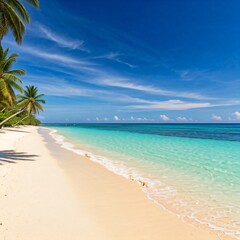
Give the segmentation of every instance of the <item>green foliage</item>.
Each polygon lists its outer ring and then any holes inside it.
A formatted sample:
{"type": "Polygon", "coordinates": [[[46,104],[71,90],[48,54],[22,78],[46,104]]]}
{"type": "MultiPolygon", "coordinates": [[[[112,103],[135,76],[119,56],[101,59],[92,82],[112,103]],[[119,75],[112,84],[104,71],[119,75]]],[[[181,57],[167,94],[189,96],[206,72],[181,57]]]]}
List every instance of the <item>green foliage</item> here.
{"type": "Polygon", "coordinates": [[[39,125],[40,121],[36,119],[35,115],[44,110],[42,104],[45,104],[45,100],[42,100],[43,94],[38,94],[38,88],[33,86],[28,86],[25,91],[23,89],[21,85],[22,83],[20,76],[25,74],[24,69],[12,69],[12,65],[16,62],[17,53],[8,54],[8,48],[4,50],[1,44],[3,38],[9,30],[13,35],[17,43],[21,45],[24,32],[25,32],[25,23],[30,24],[30,17],[22,2],[24,1],[37,9],[39,6],[39,0],[0,0],[0,128],[4,126],[26,125],[39,125]],[[24,94],[16,96],[15,90],[16,90],[24,94]]]}
{"type": "Polygon", "coordinates": [[[24,94],[22,95],[18,95],[17,97],[19,100],[17,104],[21,109],[27,109],[29,114],[34,113],[34,114],[39,113],[39,109],[40,111],[44,111],[44,110],[41,104],[45,104],[45,100],[42,99],[43,96],[44,98],[44,94],[39,94],[38,96],[38,88],[34,86],[26,86],[26,90],[24,90],[24,94]]]}
{"type": "MultiPolygon", "coordinates": [[[[13,125],[17,124],[17,126],[24,125],[33,125],[37,126],[41,124],[41,122],[33,115],[28,115],[28,112],[26,111],[12,118],[4,124],[5,127],[10,126],[15,126],[13,125]],[[22,121],[20,120],[25,119],[22,121]]],[[[16,111],[11,112],[7,111],[9,112],[0,113],[0,122],[11,116],[12,114],[16,112],[16,111]]]]}
{"type": "MultiPolygon", "coordinates": [[[[8,31],[12,32],[15,39],[18,44],[22,43],[22,38],[25,31],[25,23],[29,24],[30,20],[30,17],[26,9],[22,3],[18,0],[0,0],[0,41],[8,31]]],[[[39,3],[38,0],[25,0],[25,2],[26,2],[33,6],[37,8],[39,7],[39,3]]]]}
{"type": "MultiPolygon", "coordinates": [[[[38,88],[34,86],[27,86],[26,89],[22,95],[18,95],[17,97],[19,100],[12,108],[12,110],[8,111],[8,108],[6,111],[4,110],[6,113],[10,113],[11,111],[11,115],[5,118],[4,120],[0,121],[0,128],[3,126],[12,119],[16,117],[19,117],[22,113],[26,113],[28,115],[25,115],[24,120],[28,118],[25,116],[32,116],[32,114],[38,114],[40,110],[41,111],[44,111],[43,106],[40,104],[45,104],[45,100],[41,99],[43,98],[44,94],[38,94],[38,88]]],[[[19,122],[15,123],[18,124],[18,123],[19,122]]]]}
{"type": "Polygon", "coordinates": [[[0,101],[5,101],[9,103],[9,105],[12,105],[16,97],[13,89],[23,92],[23,90],[21,86],[22,80],[18,77],[25,74],[25,71],[22,69],[12,69],[12,66],[15,61],[16,63],[16,58],[18,55],[14,53],[9,55],[8,53],[8,49],[3,50],[3,49],[0,45],[0,101]]]}

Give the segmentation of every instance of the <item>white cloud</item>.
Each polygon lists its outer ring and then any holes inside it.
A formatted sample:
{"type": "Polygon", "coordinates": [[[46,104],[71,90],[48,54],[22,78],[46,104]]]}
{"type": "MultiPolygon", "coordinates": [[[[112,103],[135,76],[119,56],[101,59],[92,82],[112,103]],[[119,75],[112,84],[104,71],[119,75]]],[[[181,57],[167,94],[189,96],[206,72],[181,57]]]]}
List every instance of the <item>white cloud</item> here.
{"type": "MultiPolygon", "coordinates": [[[[120,102],[127,103],[127,106],[121,106],[122,110],[126,111],[133,110],[152,110],[154,111],[163,109],[172,110],[182,110],[198,108],[202,108],[218,106],[223,106],[232,104],[233,103],[225,104],[214,104],[203,102],[187,102],[179,100],[158,101],[154,101],[138,98],[133,97],[118,93],[111,90],[103,90],[95,89],[84,87],[70,83],[66,79],[50,76],[32,75],[28,75],[25,81],[26,83],[30,82],[35,85],[43,92],[47,95],[54,96],[67,96],[65,97],[78,96],[95,97],[101,99],[108,102],[120,102]],[[41,79],[41,81],[38,80],[41,79]]],[[[136,120],[133,116],[130,120],[136,120]]]]}
{"type": "Polygon", "coordinates": [[[184,92],[167,90],[152,86],[147,85],[143,85],[136,83],[134,83],[134,79],[130,80],[126,78],[110,76],[111,77],[103,77],[99,79],[95,79],[94,83],[109,86],[123,88],[141,91],[146,92],[149,94],[168,96],[180,97],[192,99],[215,99],[209,97],[203,96],[199,94],[190,92],[184,92]]]}
{"type": "Polygon", "coordinates": [[[41,49],[39,49],[31,47],[23,47],[22,45],[22,47],[25,52],[26,53],[43,58],[43,59],[54,60],[66,63],[73,63],[78,64],[82,63],[86,64],[86,62],[82,62],[74,58],[64,55],[55,53],[45,52],[41,49]]]}
{"type": "Polygon", "coordinates": [[[145,117],[136,117],[136,118],[132,116],[131,115],[130,119],[127,120],[138,121],[148,121],[148,120],[152,121],[152,119],[149,119],[145,117]]]}
{"type": "Polygon", "coordinates": [[[107,59],[115,61],[122,64],[126,65],[131,68],[135,67],[131,64],[127,62],[123,61],[119,58],[120,54],[117,52],[110,52],[110,53],[103,55],[91,57],[89,58],[94,59],[107,59]]]}
{"type": "Polygon", "coordinates": [[[121,120],[120,119],[118,116],[114,116],[114,120],[117,121],[121,120]]]}
{"type": "MultiPolygon", "coordinates": [[[[75,85],[72,84],[63,79],[57,77],[47,76],[29,75],[26,77],[30,80],[31,84],[33,84],[37,86],[45,95],[56,96],[62,96],[69,97],[74,96],[99,97],[99,98],[113,101],[114,100],[118,101],[122,99],[122,96],[117,96],[117,94],[111,92],[111,91],[88,88],[75,85]],[[38,80],[41,79],[41,81],[38,80]],[[115,96],[115,98],[112,97],[115,96]]],[[[29,81],[25,80],[26,84],[29,81]]]]}
{"type": "Polygon", "coordinates": [[[100,120],[99,117],[96,117],[96,121],[99,121],[100,120]]]}
{"type": "Polygon", "coordinates": [[[6,41],[6,43],[10,45],[15,47],[17,50],[18,51],[22,52],[25,54],[33,55],[46,60],[50,60],[54,62],[55,64],[59,62],[64,64],[65,67],[77,68],[79,70],[83,70],[78,68],[81,66],[86,67],[86,70],[91,71],[96,70],[89,67],[90,66],[97,65],[86,60],[82,60],[66,55],[53,52],[47,52],[42,49],[34,47],[29,46],[25,46],[23,45],[20,47],[13,42],[11,41],[6,41]]]}
{"type": "Polygon", "coordinates": [[[217,115],[212,114],[214,115],[212,115],[212,120],[218,121],[222,121],[222,117],[217,115]]]}
{"type": "Polygon", "coordinates": [[[166,115],[160,115],[160,120],[167,121],[172,120],[166,115]]]}
{"type": "Polygon", "coordinates": [[[238,120],[240,120],[240,111],[237,111],[233,113],[233,116],[238,120]]]}
{"type": "Polygon", "coordinates": [[[174,71],[179,74],[182,80],[189,81],[191,81],[200,77],[204,77],[206,78],[209,74],[210,73],[206,70],[194,70],[182,69],[184,70],[174,71]]]}
{"type": "Polygon", "coordinates": [[[133,109],[140,109],[157,110],[161,109],[176,110],[184,110],[198,108],[203,108],[216,106],[218,106],[213,104],[205,102],[187,102],[179,100],[170,100],[166,101],[158,101],[160,102],[152,101],[144,101],[145,105],[133,105],[128,107],[128,108],[133,109]]]}
{"type": "Polygon", "coordinates": [[[82,51],[89,52],[88,50],[84,48],[84,41],[82,40],[75,40],[65,37],[62,36],[54,32],[48,28],[42,25],[37,24],[39,25],[39,29],[41,34],[39,35],[38,33],[38,37],[41,37],[49,40],[54,42],[63,47],[73,49],[78,49],[82,51]]]}
{"type": "Polygon", "coordinates": [[[132,102],[130,97],[129,102],[144,103],[141,105],[135,105],[127,106],[126,108],[130,109],[147,110],[159,110],[163,109],[172,110],[185,110],[192,109],[205,108],[221,106],[227,106],[236,105],[240,103],[237,101],[231,101],[214,103],[206,102],[192,102],[184,101],[177,99],[173,99],[165,101],[153,101],[136,98],[132,98],[132,102]]]}
{"type": "Polygon", "coordinates": [[[180,116],[175,119],[178,121],[184,121],[182,122],[186,121],[184,122],[188,121],[192,121],[192,119],[190,118],[182,117],[180,116]]]}
{"type": "Polygon", "coordinates": [[[34,76],[30,76],[31,82],[33,84],[37,86],[45,95],[56,96],[94,96],[97,92],[91,89],[78,87],[68,83],[64,80],[58,78],[50,77],[46,77],[42,76],[36,77],[36,81],[34,76]],[[42,79],[39,82],[38,79],[42,79]]]}
{"type": "MultiPolygon", "coordinates": [[[[122,94],[116,89],[110,89],[107,87],[119,87],[125,89],[129,89],[141,91],[148,94],[155,94],[157,100],[161,95],[166,96],[176,96],[195,99],[210,99],[210,98],[193,93],[180,92],[162,89],[151,85],[138,84],[136,79],[121,78],[117,75],[107,76],[103,69],[98,68],[96,64],[90,62],[85,59],[77,58],[61,54],[45,52],[40,49],[27,46],[22,46],[18,48],[21,52],[33,55],[44,59],[45,60],[51,60],[54,64],[59,63],[59,68],[66,69],[61,66],[77,69],[79,73],[68,71],[67,72],[74,80],[94,84],[103,88],[104,86],[107,90],[102,90],[90,87],[80,87],[80,83],[78,84],[71,82],[68,83],[68,79],[66,79],[65,84],[62,85],[61,82],[57,81],[57,77],[53,77],[51,81],[47,81],[43,84],[41,84],[42,80],[46,76],[39,76],[36,80],[41,79],[41,81],[36,81],[36,85],[41,86],[43,93],[44,91],[47,95],[64,96],[93,96],[108,101],[122,102],[126,102],[125,106],[121,106],[122,110],[126,110],[128,111],[133,109],[138,111],[145,110],[159,110],[163,109],[174,110],[182,110],[220,106],[237,105],[239,101],[226,102],[196,101],[182,101],[178,99],[172,99],[165,101],[157,101],[147,100],[147,95],[144,93],[145,99],[135,97],[134,92],[129,96],[122,94]],[[86,77],[80,74],[81,70],[86,77]]],[[[50,66],[52,64],[46,64],[50,66]]],[[[30,79],[29,76],[26,77],[30,79]]]]}
{"type": "Polygon", "coordinates": [[[149,120],[145,117],[142,118],[140,117],[135,119],[138,121],[146,121],[149,120]]]}

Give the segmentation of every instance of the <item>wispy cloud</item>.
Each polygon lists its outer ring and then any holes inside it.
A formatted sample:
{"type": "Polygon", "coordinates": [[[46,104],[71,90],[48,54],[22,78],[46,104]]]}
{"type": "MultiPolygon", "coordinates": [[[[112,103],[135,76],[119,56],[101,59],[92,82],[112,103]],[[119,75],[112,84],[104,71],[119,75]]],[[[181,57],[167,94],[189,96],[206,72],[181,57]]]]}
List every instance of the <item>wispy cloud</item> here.
{"type": "Polygon", "coordinates": [[[8,41],[7,42],[8,44],[14,46],[18,51],[23,52],[26,54],[28,54],[42,58],[48,60],[53,60],[57,62],[69,63],[78,64],[88,64],[90,63],[86,61],[82,61],[72,57],[64,54],[60,54],[56,53],[46,52],[42,49],[36,48],[37,47],[25,46],[20,46],[22,47],[17,46],[14,42],[8,41]]]}
{"type": "Polygon", "coordinates": [[[31,75],[26,78],[31,79],[31,84],[38,86],[38,88],[48,96],[60,96],[65,97],[84,96],[88,97],[99,96],[106,96],[110,94],[112,92],[102,90],[89,88],[75,85],[70,83],[66,80],[61,78],[44,76],[39,76],[31,75]],[[41,81],[38,80],[41,79],[41,81]]]}
{"type": "MultiPolygon", "coordinates": [[[[131,97],[135,95],[136,91],[144,92],[144,93],[152,95],[158,95],[158,97],[164,96],[169,97],[190,99],[199,100],[215,100],[217,99],[206,96],[201,95],[197,93],[191,92],[186,92],[167,90],[155,86],[140,84],[137,83],[138,81],[132,78],[122,77],[114,73],[110,74],[106,74],[106,71],[93,63],[86,61],[82,61],[77,59],[76,63],[80,64],[82,66],[76,65],[75,69],[79,71],[75,72],[60,69],[59,71],[63,72],[70,75],[78,81],[84,82],[95,85],[102,88],[111,87],[133,90],[132,95],[125,95],[123,100],[119,98],[119,101],[124,101],[142,103],[149,103],[149,101],[141,98],[131,97]],[[84,78],[79,74],[80,72],[88,74],[91,74],[91,77],[84,78]]],[[[119,91],[111,89],[111,92],[117,92],[117,96],[123,96],[119,94],[119,91]]],[[[42,54],[46,57],[50,57],[43,54],[38,51],[34,54],[42,54]]],[[[239,103],[237,102],[233,102],[232,105],[239,103]]],[[[49,58],[55,58],[55,55],[54,55],[49,58]]],[[[64,55],[62,60],[66,58],[64,55]]],[[[75,68],[72,65],[71,68],[75,68]]]]}
{"type": "Polygon", "coordinates": [[[150,94],[166,96],[180,97],[185,98],[203,100],[210,100],[216,99],[210,97],[204,96],[196,93],[190,92],[184,92],[167,90],[152,86],[139,84],[133,79],[130,80],[126,78],[123,78],[114,76],[110,76],[108,77],[92,80],[96,83],[100,83],[103,85],[122,88],[135,90],[145,92],[150,94]]]}
{"type": "Polygon", "coordinates": [[[87,63],[78,60],[72,57],[65,55],[54,53],[44,52],[44,51],[37,48],[29,47],[24,47],[24,50],[29,54],[37,56],[42,58],[45,59],[58,61],[66,63],[73,63],[78,64],[82,63],[86,64],[87,63]]]}
{"type": "Polygon", "coordinates": [[[150,102],[144,99],[138,98],[133,97],[110,90],[96,88],[88,87],[83,87],[80,85],[76,85],[75,83],[71,83],[66,79],[58,77],[50,76],[49,76],[28,75],[26,79],[31,79],[31,83],[39,87],[39,89],[49,96],[62,96],[67,97],[82,96],[93,97],[95,98],[104,100],[108,102],[114,102],[135,103],[147,103],[150,102]],[[41,79],[41,81],[38,80],[41,79]]]}
{"type": "MultiPolygon", "coordinates": [[[[123,94],[113,91],[110,89],[103,89],[87,87],[78,86],[70,83],[64,79],[54,77],[34,76],[29,76],[31,82],[38,86],[41,91],[45,92],[46,95],[55,96],[63,96],[67,97],[82,96],[88,97],[96,99],[100,99],[105,102],[120,104],[118,109],[120,109],[124,111],[128,110],[135,111],[141,111],[148,110],[153,111],[165,109],[168,110],[184,110],[202,108],[207,108],[211,107],[224,106],[236,105],[237,102],[212,103],[208,102],[200,102],[184,101],[177,99],[172,99],[165,101],[154,101],[142,98],[135,97],[123,94]],[[41,83],[37,80],[41,78],[41,83]]],[[[178,120],[184,121],[184,118],[179,118],[178,120]]]]}
{"type": "MultiPolygon", "coordinates": [[[[65,67],[67,66],[67,62],[72,62],[76,64],[71,65],[71,68],[75,68],[78,72],[74,72],[60,69],[59,71],[72,75],[75,79],[79,79],[80,81],[96,85],[101,87],[113,87],[125,89],[129,89],[134,91],[138,91],[153,95],[173,97],[178,99],[178,97],[183,98],[199,100],[213,100],[217,99],[206,96],[201,95],[197,93],[191,92],[186,92],[167,90],[155,86],[140,84],[139,85],[138,81],[132,78],[122,77],[117,74],[113,73],[108,75],[105,70],[99,66],[92,62],[73,58],[63,55],[48,53],[43,52],[38,49],[34,49],[29,47],[24,47],[24,49],[31,54],[34,54],[43,58],[53,60],[57,60],[65,63],[65,67]],[[82,78],[79,74],[80,72],[92,75],[94,77],[86,78],[82,78]]],[[[136,98],[127,97],[129,101],[134,100],[136,103],[136,98]]],[[[146,102],[142,99],[138,99],[138,102],[146,102]]]]}
{"type": "MultiPolygon", "coordinates": [[[[68,37],[63,36],[53,31],[49,28],[40,24],[37,24],[40,35],[38,32],[38,37],[44,38],[56,43],[57,44],[62,47],[72,49],[77,49],[86,52],[90,52],[84,46],[84,41],[82,40],[74,40],[68,37]]],[[[36,23],[35,26],[33,27],[36,27],[36,23]]]]}
{"type": "MultiPolygon", "coordinates": [[[[207,108],[216,107],[227,106],[231,106],[238,105],[240,101],[229,101],[213,103],[207,102],[202,102],[184,101],[177,99],[172,99],[165,101],[157,101],[145,100],[143,101],[140,99],[139,103],[143,103],[143,104],[127,106],[126,108],[130,109],[141,110],[150,110],[150,111],[166,109],[167,110],[187,110],[192,109],[207,108]]],[[[240,112],[235,112],[233,115],[240,118],[240,112]]]]}
{"type": "Polygon", "coordinates": [[[149,110],[159,110],[163,109],[172,110],[186,110],[191,109],[206,108],[220,106],[226,106],[226,104],[225,103],[221,104],[214,104],[207,102],[189,102],[178,100],[168,100],[166,101],[148,101],[148,103],[143,105],[136,105],[128,106],[129,109],[149,110]]]}
{"type": "Polygon", "coordinates": [[[135,66],[127,62],[120,59],[121,54],[118,52],[110,52],[110,53],[98,56],[94,56],[89,58],[92,59],[108,59],[122,64],[126,65],[131,68],[135,68],[133,67],[135,66]]]}
{"type": "Polygon", "coordinates": [[[182,80],[186,81],[190,81],[197,80],[201,78],[205,78],[209,76],[209,71],[205,70],[189,69],[186,69],[182,70],[172,70],[175,72],[179,75],[182,80]]]}
{"type": "Polygon", "coordinates": [[[62,11],[61,13],[65,18],[67,14],[68,14],[68,18],[69,18],[76,22],[79,28],[87,30],[93,36],[101,41],[101,46],[103,42],[104,43],[108,45],[111,45],[112,48],[115,48],[121,51],[132,52],[136,53],[137,52],[139,56],[143,56],[143,54],[145,58],[153,58],[150,53],[155,53],[155,50],[151,46],[146,44],[144,41],[129,34],[124,31],[121,31],[119,28],[111,27],[101,23],[78,16],[74,16],[71,12],[69,15],[66,11],[62,11]]]}

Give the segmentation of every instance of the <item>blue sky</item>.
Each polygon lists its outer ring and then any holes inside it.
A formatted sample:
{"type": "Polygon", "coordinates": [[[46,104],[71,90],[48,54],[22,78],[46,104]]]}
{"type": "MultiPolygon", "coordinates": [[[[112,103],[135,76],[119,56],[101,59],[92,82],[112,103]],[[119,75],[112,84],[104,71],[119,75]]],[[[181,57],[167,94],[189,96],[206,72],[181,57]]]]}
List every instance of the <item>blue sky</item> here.
{"type": "Polygon", "coordinates": [[[17,46],[10,33],[3,41],[3,45],[20,54],[19,60],[16,65],[27,70],[27,75],[23,78],[25,85],[33,84],[39,87],[39,91],[46,94],[47,103],[44,113],[39,116],[43,122],[240,122],[240,0],[194,0],[153,0],[149,1],[143,0],[90,0],[86,1],[80,0],[65,1],[61,0],[41,0],[41,9],[37,10],[28,7],[32,21],[28,28],[22,46],[17,46]]]}

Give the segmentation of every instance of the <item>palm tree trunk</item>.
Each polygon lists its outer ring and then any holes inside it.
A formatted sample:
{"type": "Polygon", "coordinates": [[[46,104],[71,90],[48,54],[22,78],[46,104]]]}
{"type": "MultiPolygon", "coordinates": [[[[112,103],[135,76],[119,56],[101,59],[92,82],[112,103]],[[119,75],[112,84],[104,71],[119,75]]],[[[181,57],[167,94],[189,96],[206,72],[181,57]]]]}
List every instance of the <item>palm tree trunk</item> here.
{"type": "Polygon", "coordinates": [[[15,124],[12,126],[14,127],[24,120],[28,117],[30,116],[28,115],[26,116],[19,121],[15,124]]]}
{"type": "Polygon", "coordinates": [[[4,120],[0,123],[0,128],[8,121],[19,114],[25,111],[25,109],[23,109],[21,110],[16,113],[15,113],[4,120]]]}

